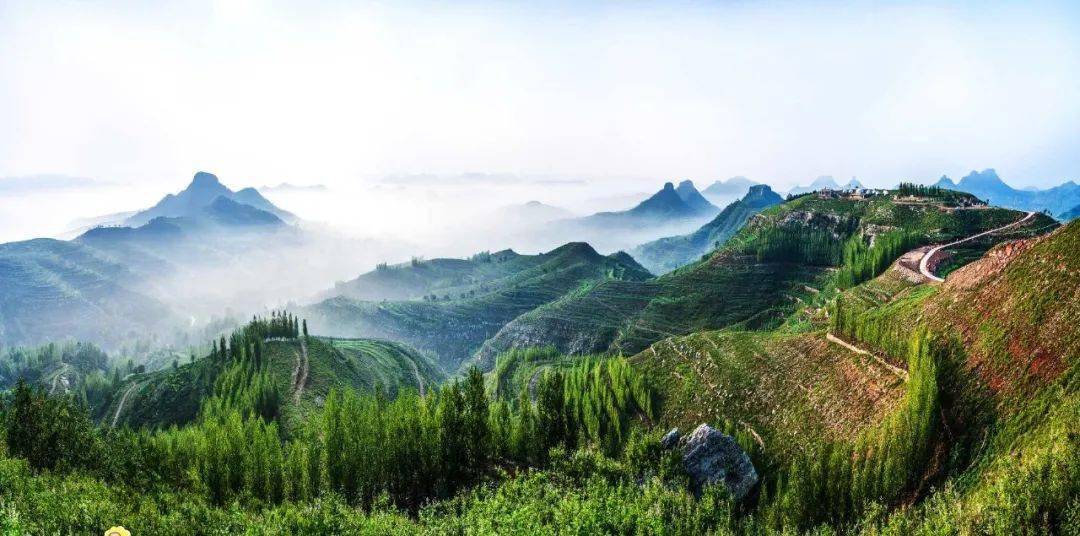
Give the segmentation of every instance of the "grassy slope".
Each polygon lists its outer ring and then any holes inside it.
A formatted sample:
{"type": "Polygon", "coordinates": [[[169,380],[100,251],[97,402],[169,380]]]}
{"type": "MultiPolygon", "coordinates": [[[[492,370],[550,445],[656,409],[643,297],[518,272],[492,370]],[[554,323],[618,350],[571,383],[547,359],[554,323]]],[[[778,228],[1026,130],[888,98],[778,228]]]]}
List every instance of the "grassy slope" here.
{"type": "Polygon", "coordinates": [[[708,258],[646,282],[602,282],[532,311],[507,325],[479,351],[479,362],[486,368],[493,366],[494,356],[511,348],[553,344],[562,353],[639,352],[650,344],[667,337],[736,325],[755,327],[772,325],[813,297],[807,287],[824,288],[830,279],[826,268],[789,263],[761,262],[741,252],[770,227],[809,225],[830,228],[846,217],[857,218],[860,233],[877,233],[902,227],[922,234],[928,242],[938,242],[970,235],[1015,221],[1023,215],[1013,210],[997,209],[945,211],[930,205],[900,205],[886,198],[863,201],[820,199],[810,194],[766,210],[757,215],[723,247],[708,258]]]}
{"type": "MultiPolygon", "coordinates": [[[[393,392],[400,388],[417,388],[413,363],[426,385],[435,385],[446,376],[432,361],[415,350],[399,343],[374,340],[335,340],[313,337],[308,342],[309,371],[299,407],[295,407],[291,384],[301,350],[299,341],[268,341],[263,349],[272,375],[283,395],[285,414],[299,416],[311,404],[318,404],[332,388],[349,387],[368,391],[378,386],[393,392]]],[[[95,412],[106,423],[111,423],[119,402],[128,389],[135,386],[124,405],[118,425],[162,427],[191,421],[198,413],[202,400],[212,393],[212,385],[208,380],[211,363],[207,358],[192,363],[152,373],[131,375],[119,387],[107,407],[95,412]]]]}
{"type": "Polygon", "coordinates": [[[338,297],[309,307],[304,314],[319,326],[326,326],[326,334],[374,337],[404,341],[422,350],[438,355],[441,363],[447,369],[454,369],[484,341],[516,317],[590,283],[608,280],[644,280],[651,276],[624,253],[603,257],[586,244],[572,243],[540,256],[543,261],[527,269],[485,284],[486,289],[470,297],[434,302],[423,301],[365,302],[338,297]]]}
{"type": "Polygon", "coordinates": [[[941,286],[913,285],[888,274],[848,292],[868,323],[879,325],[887,338],[902,338],[921,325],[957,338],[958,344],[956,380],[947,387],[947,406],[942,415],[952,459],[965,460],[960,464],[942,461],[937,488],[928,490],[927,500],[913,509],[874,520],[871,526],[890,534],[907,534],[923,531],[1015,533],[1023,529],[1018,523],[1036,524],[1053,533],[1071,515],[1073,524],[1080,522],[1080,354],[1080,256],[1080,225],[1070,224],[1044,236],[994,246],[983,258],[953,272],[941,286]],[[1055,501],[1071,497],[1071,505],[1055,501]]]}
{"type": "Polygon", "coordinates": [[[811,438],[849,438],[864,427],[879,421],[896,403],[903,391],[903,380],[873,360],[826,341],[822,333],[745,332],[724,330],[699,333],[660,341],[630,360],[650,372],[664,396],[661,412],[661,424],[689,430],[704,422],[734,421],[757,432],[771,453],[783,453],[795,449],[811,438]]]}

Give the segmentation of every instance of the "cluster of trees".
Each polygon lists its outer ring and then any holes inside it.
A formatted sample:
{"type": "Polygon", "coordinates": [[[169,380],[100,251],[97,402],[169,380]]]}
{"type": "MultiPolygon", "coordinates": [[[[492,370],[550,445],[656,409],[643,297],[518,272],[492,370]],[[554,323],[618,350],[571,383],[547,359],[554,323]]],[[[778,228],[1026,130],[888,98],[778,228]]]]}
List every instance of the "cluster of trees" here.
{"type": "Polygon", "coordinates": [[[947,358],[948,346],[921,329],[909,339],[907,392],[901,406],[878,425],[864,431],[852,442],[832,442],[809,446],[803,455],[795,457],[786,472],[782,473],[763,500],[763,516],[775,529],[795,527],[804,529],[823,523],[841,524],[858,518],[869,504],[895,504],[917,487],[929,469],[930,458],[939,438],[941,363],[947,358]]]}
{"type": "Polygon", "coordinates": [[[937,186],[929,186],[907,182],[901,182],[897,189],[898,195],[903,196],[930,197],[932,198],[941,197],[947,190],[937,186]]]}
{"type": "Polygon", "coordinates": [[[897,303],[882,307],[869,307],[856,296],[852,296],[848,293],[840,293],[830,307],[830,330],[842,338],[852,341],[857,341],[867,346],[880,350],[889,355],[898,356],[906,355],[909,345],[910,338],[915,327],[910,320],[916,312],[895,310],[903,303],[897,303]]]}
{"type": "Polygon", "coordinates": [[[896,230],[877,235],[873,241],[873,245],[868,245],[863,235],[854,235],[845,242],[842,254],[842,263],[835,277],[836,284],[840,289],[849,288],[880,275],[902,254],[920,244],[923,239],[920,234],[907,230],[896,230]]]}
{"type": "Polygon", "coordinates": [[[787,262],[826,266],[836,265],[841,261],[844,243],[842,238],[830,230],[798,225],[793,226],[770,226],[761,230],[749,244],[746,253],[754,255],[758,262],[787,262]]]}
{"type": "Polygon", "coordinates": [[[261,336],[275,334],[267,321],[257,319],[228,338],[233,343],[217,346],[219,358],[212,396],[205,400],[198,419],[187,426],[154,432],[95,428],[81,405],[71,397],[52,397],[21,382],[12,400],[3,406],[9,454],[28,459],[38,469],[72,469],[150,489],[161,485],[201,495],[216,505],[238,500],[277,503],[288,500],[300,501],[330,495],[367,508],[381,495],[400,507],[415,509],[431,499],[449,497],[463,487],[489,477],[500,467],[544,465],[550,449],[596,445],[611,453],[619,452],[627,437],[630,422],[652,416],[652,394],[643,378],[622,359],[590,360],[565,370],[547,372],[536,385],[535,401],[524,388],[516,401],[492,399],[480,372],[473,368],[465,378],[421,395],[409,390],[390,400],[379,390],[371,394],[332,391],[322,406],[303,421],[284,428],[280,413],[281,394],[261,358],[261,336]]]}
{"type": "Polygon", "coordinates": [[[108,371],[108,357],[105,352],[93,344],[78,342],[55,343],[51,342],[37,347],[17,347],[5,348],[0,359],[0,381],[4,387],[10,387],[17,379],[22,378],[32,382],[40,379],[42,374],[64,364],[69,365],[83,374],[98,371],[108,371]]]}

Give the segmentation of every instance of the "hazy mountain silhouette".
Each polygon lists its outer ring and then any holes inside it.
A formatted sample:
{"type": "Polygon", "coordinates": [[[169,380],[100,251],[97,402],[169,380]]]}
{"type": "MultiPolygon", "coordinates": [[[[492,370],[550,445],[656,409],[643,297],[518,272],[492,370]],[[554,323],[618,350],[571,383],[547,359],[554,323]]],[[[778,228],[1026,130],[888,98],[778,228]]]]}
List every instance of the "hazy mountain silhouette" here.
{"type": "Polygon", "coordinates": [[[195,174],[190,184],[182,191],[176,194],[168,194],[152,207],[127,218],[124,223],[130,226],[142,225],[157,217],[197,217],[203,214],[203,209],[209,207],[220,197],[267,212],[286,222],[296,222],[295,215],[278,208],[253,188],[247,188],[234,192],[222,184],[214,174],[200,171],[195,174]]]}
{"type": "Polygon", "coordinates": [[[972,171],[957,183],[945,175],[933,185],[944,188],[969,193],[989,202],[993,205],[1028,211],[1046,211],[1063,218],[1067,212],[1080,204],[1080,186],[1072,181],[1047,189],[1040,190],[1018,189],[1011,187],[1000,178],[994,169],[986,169],[982,171],[972,171]]]}

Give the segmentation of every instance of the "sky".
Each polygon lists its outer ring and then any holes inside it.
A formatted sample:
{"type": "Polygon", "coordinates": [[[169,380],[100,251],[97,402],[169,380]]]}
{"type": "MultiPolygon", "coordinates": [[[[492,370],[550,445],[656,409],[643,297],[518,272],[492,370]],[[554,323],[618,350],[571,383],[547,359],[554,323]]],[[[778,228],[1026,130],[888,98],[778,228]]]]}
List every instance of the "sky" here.
{"type": "MultiPolygon", "coordinates": [[[[503,186],[492,176],[537,186],[521,197],[592,199],[597,195],[654,191],[664,180],[693,179],[701,185],[740,174],[784,189],[824,174],[884,187],[903,179],[930,181],[992,166],[1013,186],[1047,186],[1080,177],[1080,7],[1075,3],[677,2],[259,2],[251,0],[175,2],[2,1],[0,15],[0,177],[73,176],[104,182],[110,189],[65,214],[83,216],[137,208],[182,188],[196,170],[214,171],[230,186],[319,183],[361,195],[403,176],[488,177],[473,184],[474,191],[503,186]],[[585,180],[593,189],[558,186],[585,180]]],[[[0,214],[0,227],[15,225],[0,214]]]]}

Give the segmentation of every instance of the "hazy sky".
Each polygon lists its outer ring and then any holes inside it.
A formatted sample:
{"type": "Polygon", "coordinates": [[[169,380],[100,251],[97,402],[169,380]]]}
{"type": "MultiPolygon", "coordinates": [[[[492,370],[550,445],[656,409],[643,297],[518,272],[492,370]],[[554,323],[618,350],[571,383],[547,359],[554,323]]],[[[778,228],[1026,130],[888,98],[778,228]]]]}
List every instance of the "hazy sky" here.
{"type": "Polygon", "coordinates": [[[355,183],[388,174],[485,172],[617,180],[629,191],[663,179],[692,178],[702,183],[739,174],[785,187],[824,174],[880,185],[992,167],[1016,187],[1080,179],[1080,8],[1066,4],[836,3],[568,3],[494,2],[405,3],[216,1],[176,3],[0,0],[0,176],[65,174],[139,185],[157,192],[178,190],[197,168],[215,171],[235,184],[355,183]]]}

